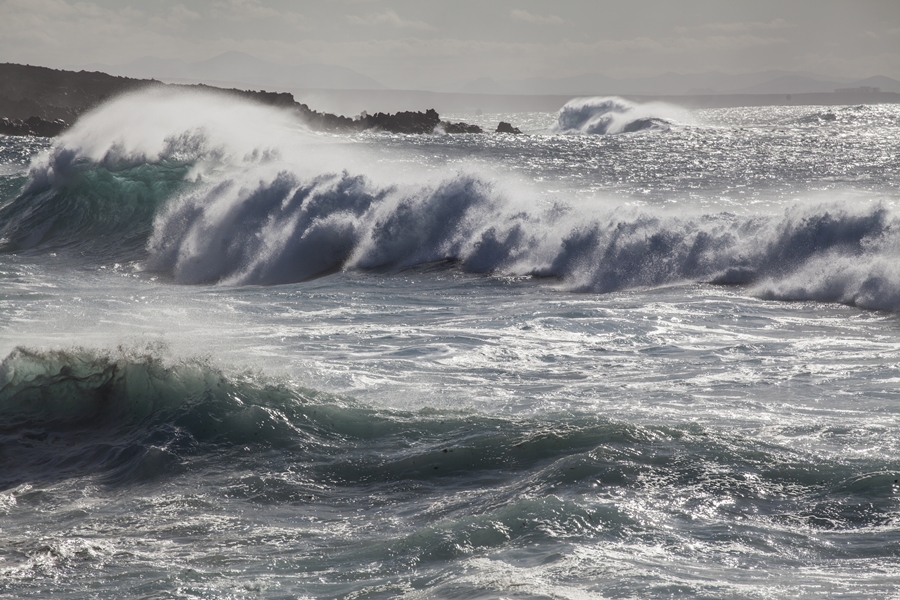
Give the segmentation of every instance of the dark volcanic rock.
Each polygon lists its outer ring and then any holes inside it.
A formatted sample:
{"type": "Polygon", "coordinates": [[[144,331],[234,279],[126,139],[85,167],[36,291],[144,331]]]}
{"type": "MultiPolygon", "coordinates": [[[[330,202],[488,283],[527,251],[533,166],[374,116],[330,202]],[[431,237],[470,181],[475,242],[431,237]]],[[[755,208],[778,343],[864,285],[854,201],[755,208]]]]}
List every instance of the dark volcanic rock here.
{"type": "Polygon", "coordinates": [[[75,72],[7,63],[0,65],[0,116],[23,120],[35,116],[47,121],[62,119],[70,123],[78,116],[116,95],[154,85],[163,85],[156,81],[131,79],[94,72],[75,72]]]}
{"type": "Polygon", "coordinates": [[[510,123],[504,122],[500,122],[495,132],[498,133],[503,133],[520,134],[522,133],[520,129],[516,127],[513,127],[510,123]]]}
{"type": "Polygon", "coordinates": [[[25,120],[16,119],[0,118],[0,134],[5,135],[27,135],[43,137],[54,137],[63,131],[67,126],[66,122],[60,119],[53,121],[48,121],[36,116],[32,116],[25,120]]]}
{"type": "Polygon", "coordinates": [[[7,118],[0,122],[0,132],[9,135],[32,135],[55,136],[82,114],[115,96],[132,91],[154,87],[163,87],[171,89],[201,89],[209,92],[233,96],[294,111],[312,129],[336,132],[356,132],[370,130],[409,134],[430,134],[439,126],[449,133],[481,133],[481,129],[475,125],[441,123],[438,113],[432,109],[422,112],[399,112],[395,114],[378,113],[371,115],[364,113],[355,119],[316,111],[298,102],[288,93],[217,88],[201,84],[193,85],[164,84],[154,80],[143,80],[112,76],[96,72],[74,72],[6,63],[0,65],[0,116],[7,118]]]}
{"type": "Polygon", "coordinates": [[[306,123],[313,129],[339,132],[344,131],[355,132],[371,130],[407,134],[431,134],[441,122],[438,113],[432,109],[422,112],[399,112],[394,114],[378,113],[371,115],[363,113],[355,119],[326,113],[320,113],[310,109],[306,104],[297,104],[295,108],[306,123]]]}
{"type": "Polygon", "coordinates": [[[353,119],[343,116],[326,113],[320,113],[311,109],[305,104],[296,104],[295,108],[303,120],[310,128],[322,131],[348,131],[357,130],[353,119]]]}
{"type": "Polygon", "coordinates": [[[483,133],[483,131],[478,125],[471,125],[464,123],[453,123],[444,121],[440,124],[445,133],[451,134],[470,133],[483,133]]]}
{"type": "Polygon", "coordinates": [[[417,112],[399,112],[393,115],[382,113],[361,116],[359,120],[363,126],[362,129],[373,129],[395,133],[418,134],[432,133],[441,120],[438,114],[434,109],[428,109],[425,113],[417,112]]]}

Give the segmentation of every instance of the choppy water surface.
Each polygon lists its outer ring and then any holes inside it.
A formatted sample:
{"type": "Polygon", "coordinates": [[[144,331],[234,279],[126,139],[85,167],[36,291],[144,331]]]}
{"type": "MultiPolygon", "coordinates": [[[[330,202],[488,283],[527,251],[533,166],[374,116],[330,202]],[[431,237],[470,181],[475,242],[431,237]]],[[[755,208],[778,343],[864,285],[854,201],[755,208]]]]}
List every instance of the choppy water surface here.
{"type": "Polygon", "coordinates": [[[528,135],[401,136],[316,134],[271,109],[183,96],[144,95],[103,107],[53,143],[25,138],[0,138],[0,529],[0,593],[9,597],[310,598],[707,598],[891,598],[900,582],[900,420],[900,280],[898,227],[900,107],[783,107],[695,111],[601,99],[570,105],[564,115],[450,115],[453,120],[511,121],[528,135]]]}

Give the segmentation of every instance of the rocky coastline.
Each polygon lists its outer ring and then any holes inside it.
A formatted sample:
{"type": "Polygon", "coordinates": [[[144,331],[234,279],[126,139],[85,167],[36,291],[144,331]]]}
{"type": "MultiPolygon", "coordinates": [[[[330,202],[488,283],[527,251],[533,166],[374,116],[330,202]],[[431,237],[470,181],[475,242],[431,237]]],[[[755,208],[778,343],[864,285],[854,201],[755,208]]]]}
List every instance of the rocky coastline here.
{"type": "Polygon", "coordinates": [[[5,135],[33,136],[38,137],[54,137],[59,134],[69,126],[63,119],[57,119],[53,121],[49,121],[36,116],[33,116],[26,119],[10,119],[6,117],[0,118],[0,134],[5,135]]]}
{"type": "MultiPolygon", "coordinates": [[[[194,85],[167,84],[154,80],[145,80],[114,76],[97,72],[73,72],[33,66],[5,63],[0,65],[0,135],[24,135],[51,137],[58,135],[75,122],[80,115],[118,95],[137,90],[158,87],[174,89],[198,89],[242,98],[295,111],[300,119],[314,130],[329,132],[346,132],[379,131],[404,134],[479,134],[485,132],[477,125],[443,121],[434,109],[424,111],[368,114],[364,112],[355,118],[316,111],[298,101],[289,93],[227,89],[198,84],[194,85]]],[[[496,132],[521,133],[507,123],[501,123],[496,132]]]]}

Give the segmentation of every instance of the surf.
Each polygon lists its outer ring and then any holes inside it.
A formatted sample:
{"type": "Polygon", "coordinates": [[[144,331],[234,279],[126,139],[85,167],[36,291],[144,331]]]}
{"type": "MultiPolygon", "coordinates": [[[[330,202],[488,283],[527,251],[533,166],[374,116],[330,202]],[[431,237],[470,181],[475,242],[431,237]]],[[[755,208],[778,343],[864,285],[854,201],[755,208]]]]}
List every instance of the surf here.
{"type": "MultiPolygon", "coordinates": [[[[795,202],[775,211],[735,213],[612,204],[608,201],[570,202],[564,197],[548,203],[539,190],[486,170],[461,168],[412,173],[382,166],[370,152],[331,136],[309,132],[291,112],[220,96],[155,90],[119,98],[87,115],[33,162],[21,194],[0,207],[0,252],[67,252],[93,264],[129,262],[135,270],[181,284],[245,286],[296,283],[347,270],[389,273],[421,265],[447,263],[477,274],[547,278],[560,290],[601,293],[686,283],[741,285],[762,298],[838,302],[871,309],[900,310],[900,273],[896,268],[898,216],[891,204],[875,199],[795,202]]],[[[608,119],[643,118],[649,109],[614,99],[592,99],[569,102],[558,114],[562,129],[580,130],[602,121],[608,133],[625,123],[608,119]]]]}

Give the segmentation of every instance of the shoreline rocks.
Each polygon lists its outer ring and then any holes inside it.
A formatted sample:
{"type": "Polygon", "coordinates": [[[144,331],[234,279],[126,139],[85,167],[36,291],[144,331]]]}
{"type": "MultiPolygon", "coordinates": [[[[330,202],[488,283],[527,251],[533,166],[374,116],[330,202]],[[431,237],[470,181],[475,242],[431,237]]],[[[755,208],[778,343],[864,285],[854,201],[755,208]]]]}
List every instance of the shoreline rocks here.
{"type": "Polygon", "coordinates": [[[457,123],[453,123],[445,121],[441,121],[441,129],[448,134],[462,134],[466,133],[475,134],[479,134],[483,133],[482,128],[477,125],[471,125],[461,122],[457,123]]]}
{"type": "Polygon", "coordinates": [[[0,118],[0,134],[7,135],[29,135],[39,137],[55,137],[69,126],[63,119],[57,119],[53,121],[48,121],[39,117],[33,116],[23,120],[18,119],[0,118]]]}

